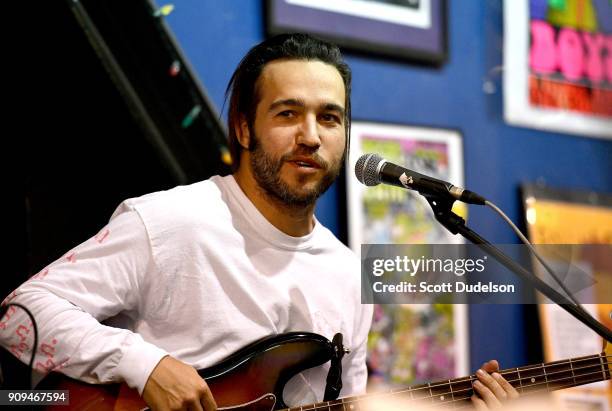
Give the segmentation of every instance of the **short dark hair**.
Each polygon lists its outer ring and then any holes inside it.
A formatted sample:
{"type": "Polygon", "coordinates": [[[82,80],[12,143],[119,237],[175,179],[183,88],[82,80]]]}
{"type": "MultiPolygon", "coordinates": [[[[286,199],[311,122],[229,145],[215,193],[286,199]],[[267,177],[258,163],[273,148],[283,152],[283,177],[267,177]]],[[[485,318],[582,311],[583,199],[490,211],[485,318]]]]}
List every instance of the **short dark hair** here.
{"type": "Polygon", "coordinates": [[[240,166],[240,154],[243,149],[238,140],[236,133],[236,127],[240,127],[240,117],[244,114],[251,130],[254,124],[256,108],[260,98],[256,85],[265,65],[272,61],[281,59],[296,60],[316,60],[334,66],[342,77],[345,89],[345,120],[346,146],[348,151],[350,132],[350,125],[351,111],[350,107],[351,73],[349,66],[345,63],[337,46],[307,34],[297,33],[275,35],[250,49],[241,61],[231,77],[225,93],[225,100],[231,94],[228,112],[229,146],[232,159],[232,167],[235,172],[240,166]]]}

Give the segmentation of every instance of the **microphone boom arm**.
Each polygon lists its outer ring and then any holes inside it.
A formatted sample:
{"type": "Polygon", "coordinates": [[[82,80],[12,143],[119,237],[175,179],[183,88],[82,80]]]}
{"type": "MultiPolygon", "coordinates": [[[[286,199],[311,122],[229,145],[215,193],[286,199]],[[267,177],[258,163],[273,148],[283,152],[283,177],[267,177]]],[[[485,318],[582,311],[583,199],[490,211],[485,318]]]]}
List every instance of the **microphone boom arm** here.
{"type": "Polygon", "coordinates": [[[514,261],[499,249],[482,237],[477,233],[465,225],[465,220],[451,211],[454,200],[450,200],[447,196],[443,197],[428,193],[425,197],[433,210],[435,218],[440,223],[453,234],[460,234],[465,238],[492,256],[500,263],[520,277],[530,283],[539,291],[607,341],[612,343],[612,332],[606,327],[594,318],[574,304],[566,297],[559,293],[535,275],[514,261]]]}

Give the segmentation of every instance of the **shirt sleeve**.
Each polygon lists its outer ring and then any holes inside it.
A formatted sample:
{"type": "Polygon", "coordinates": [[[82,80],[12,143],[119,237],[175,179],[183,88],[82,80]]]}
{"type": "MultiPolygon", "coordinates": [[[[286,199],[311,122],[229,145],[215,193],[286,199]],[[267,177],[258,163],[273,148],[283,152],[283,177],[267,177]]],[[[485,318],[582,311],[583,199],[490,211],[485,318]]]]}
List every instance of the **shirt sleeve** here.
{"type": "MultiPolygon", "coordinates": [[[[145,281],[154,281],[157,271],[152,256],[148,235],[141,219],[136,211],[126,211],[113,216],[109,224],[96,235],[67,253],[28,280],[9,295],[3,303],[14,302],[27,307],[34,316],[38,332],[38,344],[34,365],[36,372],[59,371],[71,377],[90,383],[125,382],[141,394],[151,372],[167,352],[143,340],[141,336],[129,330],[106,326],[99,322],[123,312],[131,318],[137,318],[140,308],[141,289],[146,286],[145,281]]],[[[0,322],[0,344],[26,364],[30,361],[33,342],[33,325],[24,311],[12,305],[0,322]]]]}

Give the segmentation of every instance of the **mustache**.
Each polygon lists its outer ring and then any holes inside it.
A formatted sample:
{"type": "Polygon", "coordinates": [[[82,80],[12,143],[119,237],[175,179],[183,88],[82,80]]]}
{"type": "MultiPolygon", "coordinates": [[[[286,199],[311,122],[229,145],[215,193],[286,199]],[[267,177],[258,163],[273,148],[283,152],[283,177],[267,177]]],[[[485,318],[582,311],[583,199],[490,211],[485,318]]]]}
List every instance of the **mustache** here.
{"type": "Polygon", "coordinates": [[[316,152],[307,153],[303,151],[297,151],[285,154],[280,159],[279,164],[292,161],[297,158],[307,157],[308,158],[315,162],[319,165],[321,169],[325,170],[329,169],[329,162],[327,161],[316,152]]]}

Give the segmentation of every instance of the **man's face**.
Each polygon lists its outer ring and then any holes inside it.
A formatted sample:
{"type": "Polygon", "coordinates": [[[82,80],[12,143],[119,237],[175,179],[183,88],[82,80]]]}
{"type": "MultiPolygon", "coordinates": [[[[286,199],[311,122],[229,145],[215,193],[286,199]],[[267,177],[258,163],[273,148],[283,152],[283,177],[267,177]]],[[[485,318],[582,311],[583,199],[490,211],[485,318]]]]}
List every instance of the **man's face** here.
{"type": "Polygon", "coordinates": [[[256,111],[254,124],[249,127],[250,149],[247,153],[248,161],[257,184],[269,195],[289,206],[306,206],[312,204],[333,183],[342,165],[346,141],[344,113],[345,91],[342,79],[335,67],[318,61],[292,60],[282,60],[269,63],[265,66],[257,84],[260,98],[256,111]]]}

